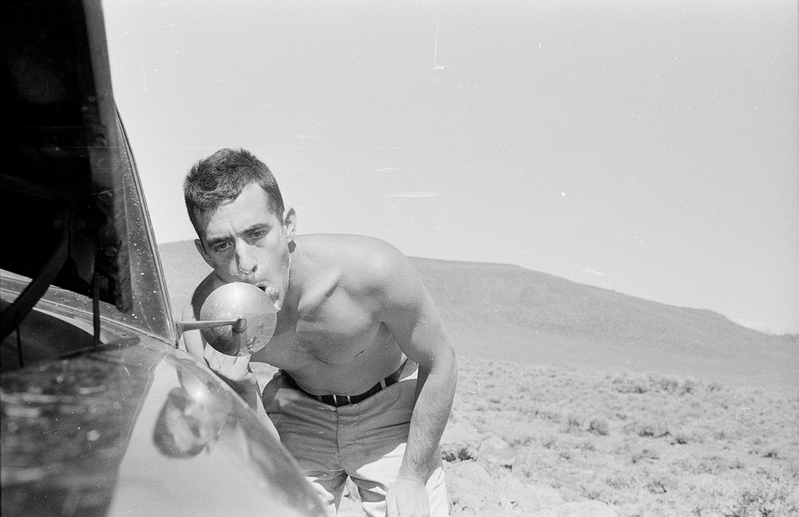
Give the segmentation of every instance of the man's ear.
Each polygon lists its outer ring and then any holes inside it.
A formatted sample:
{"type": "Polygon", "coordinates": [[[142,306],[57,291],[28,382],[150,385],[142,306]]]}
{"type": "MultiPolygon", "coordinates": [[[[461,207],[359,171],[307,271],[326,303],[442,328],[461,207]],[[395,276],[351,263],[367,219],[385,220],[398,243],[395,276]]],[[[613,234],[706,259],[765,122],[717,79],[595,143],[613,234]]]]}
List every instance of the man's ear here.
{"type": "Polygon", "coordinates": [[[212,269],[214,266],[202,243],[200,239],[194,239],[194,243],[197,250],[204,260],[212,269]]]}
{"type": "Polygon", "coordinates": [[[294,240],[296,230],[297,220],[297,215],[293,207],[289,207],[285,214],[284,221],[284,227],[286,232],[287,242],[292,243],[294,240]]]}

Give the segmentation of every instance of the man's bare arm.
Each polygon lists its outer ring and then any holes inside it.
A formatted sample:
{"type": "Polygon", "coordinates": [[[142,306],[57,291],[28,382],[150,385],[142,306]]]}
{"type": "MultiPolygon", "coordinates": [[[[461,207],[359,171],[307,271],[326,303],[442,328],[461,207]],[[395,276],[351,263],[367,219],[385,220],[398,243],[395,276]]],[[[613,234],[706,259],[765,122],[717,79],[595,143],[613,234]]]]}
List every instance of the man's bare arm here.
{"type": "MultiPolygon", "coordinates": [[[[413,411],[407,445],[396,486],[392,485],[387,502],[391,516],[392,503],[404,513],[406,507],[414,506],[413,499],[420,500],[424,494],[419,493],[429,475],[438,462],[438,445],[450,414],[457,381],[457,363],[454,351],[434,303],[413,266],[407,258],[396,252],[378,259],[377,269],[383,282],[377,293],[376,299],[380,306],[379,315],[405,354],[419,365],[415,407],[413,411]]],[[[418,509],[412,507],[408,514],[412,514],[418,509]]],[[[427,508],[418,510],[422,515],[426,512],[427,508]]]]}

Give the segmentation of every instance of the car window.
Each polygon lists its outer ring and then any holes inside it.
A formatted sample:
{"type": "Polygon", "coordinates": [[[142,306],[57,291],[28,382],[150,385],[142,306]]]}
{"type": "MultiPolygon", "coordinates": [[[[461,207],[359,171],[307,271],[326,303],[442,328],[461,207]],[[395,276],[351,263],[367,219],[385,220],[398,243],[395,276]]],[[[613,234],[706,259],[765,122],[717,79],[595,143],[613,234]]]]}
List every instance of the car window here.
{"type": "Polygon", "coordinates": [[[171,310],[164,277],[147,208],[139,178],[134,173],[136,166],[121,119],[117,115],[117,121],[122,137],[124,148],[121,154],[127,161],[124,177],[124,182],[127,231],[127,248],[130,255],[129,259],[133,297],[132,311],[127,314],[118,312],[113,306],[104,303],[102,315],[122,321],[149,333],[174,341],[174,330],[171,310]]]}

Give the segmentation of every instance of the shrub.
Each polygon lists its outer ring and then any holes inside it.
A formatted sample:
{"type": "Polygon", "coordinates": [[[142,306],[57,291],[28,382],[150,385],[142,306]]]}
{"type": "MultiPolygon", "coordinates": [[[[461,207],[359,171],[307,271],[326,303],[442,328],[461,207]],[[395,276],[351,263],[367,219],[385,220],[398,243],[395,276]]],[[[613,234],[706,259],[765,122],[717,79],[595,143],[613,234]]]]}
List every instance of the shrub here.
{"type": "Polygon", "coordinates": [[[690,379],[685,379],[682,384],[679,391],[680,395],[690,394],[695,393],[698,389],[698,384],[694,380],[690,379]]]}
{"type": "Polygon", "coordinates": [[[653,384],[658,387],[661,391],[669,393],[676,393],[680,385],[679,380],[664,377],[660,377],[650,376],[650,384],[653,384]]]}
{"type": "Polygon", "coordinates": [[[654,423],[648,423],[632,422],[624,426],[624,432],[634,434],[641,437],[650,438],[658,438],[668,436],[669,432],[667,424],[663,421],[659,421],[654,423]]]}
{"type": "Polygon", "coordinates": [[[657,422],[653,424],[652,423],[644,424],[639,425],[637,431],[637,435],[643,437],[647,437],[658,438],[669,435],[668,425],[664,422],[657,422]]]}
{"type": "Polygon", "coordinates": [[[640,377],[635,378],[628,376],[623,377],[615,377],[612,382],[614,389],[621,393],[625,393],[642,394],[648,392],[649,388],[647,380],[640,377]]]}
{"type": "Polygon", "coordinates": [[[707,391],[712,393],[713,392],[722,391],[723,387],[719,382],[713,381],[714,382],[710,382],[707,386],[707,391]]]}
{"type": "Polygon", "coordinates": [[[794,515],[799,514],[799,501],[791,494],[797,479],[788,475],[780,470],[765,470],[761,469],[757,472],[755,480],[744,487],[730,510],[723,514],[727,517],[774,517],[794,515]]]}
{"type": "Polygon", "coordinates": [[[548,436],[543,439],[542,444],[543,447],[549,449],[555,448],[557,445],[557,440],[552,436],[548,436]]]}
{"type": "Polygon", "coordinates": [[[567,433],[574,432],[578,432],[581,430],[583,422],[582,422],[581,418],[575,415],[568,415],[564,423],[563,427],[562,432],[567,433]]]}
{"type": "Polygon", "coordinates": [[[593,419],[589,424],[588,431],[594,434],[603,436],[607,436],[609,433],[609,427],[607,422],[603,419],[593,419]]]}
{"type": "Polygon", "coordinates": [[[614,489],[621,490],[626,490],[635,487],[635,483],[632,478],[621,473],[617,473],[604,479],[605,484],[614,489]]]}
{"type": "Polygon", "coordinates": [[[656,478],[651,480],[647,483],[646,488],[650,493],[655,494],[663,494],[667,492],[667,480],[660,478],[656,478]]]}
{"type": "Polygon", "coordinates": [[[671,443],[674,444],[684,445],[694,440],[694,437],[686,433],[682,432],[678,432],[672,435],[671,443]]]}
{"type": "Polygon", "coordinates": [[[524,427],[512,427],[504,432],[502,436],[509,443],[513,446],[520,446],[525,447],[535,443],[538,434],[524,427]]]}
{"type": "Polygon", "coordinates": [[[631,459],[633,464],[635,464],[645,460],[657,460],[661,457],[658,452],[652,449],[648,448],[644,448],[634,453],[631,459]]]}

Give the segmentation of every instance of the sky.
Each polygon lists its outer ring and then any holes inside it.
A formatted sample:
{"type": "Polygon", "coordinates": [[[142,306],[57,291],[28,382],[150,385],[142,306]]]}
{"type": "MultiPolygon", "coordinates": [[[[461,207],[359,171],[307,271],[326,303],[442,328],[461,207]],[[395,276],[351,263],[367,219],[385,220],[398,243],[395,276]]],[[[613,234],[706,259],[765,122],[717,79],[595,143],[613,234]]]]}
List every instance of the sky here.
{"type": "Polygon", "coordinates": [[[420,1],[287,1],[105,0],[104,7],[114,93],[133,148],[159,244],[195,238],[182,201],[182,178],[193,163],[224,147],[245,147],[274,171],[287,204],[298,210],[298,233],[352,233],[384,238],[409,256],[511,264],[670,305],[713,310],[738,323],[771,333],[799,333],[799,16],[795,0],[420,1]]]}

